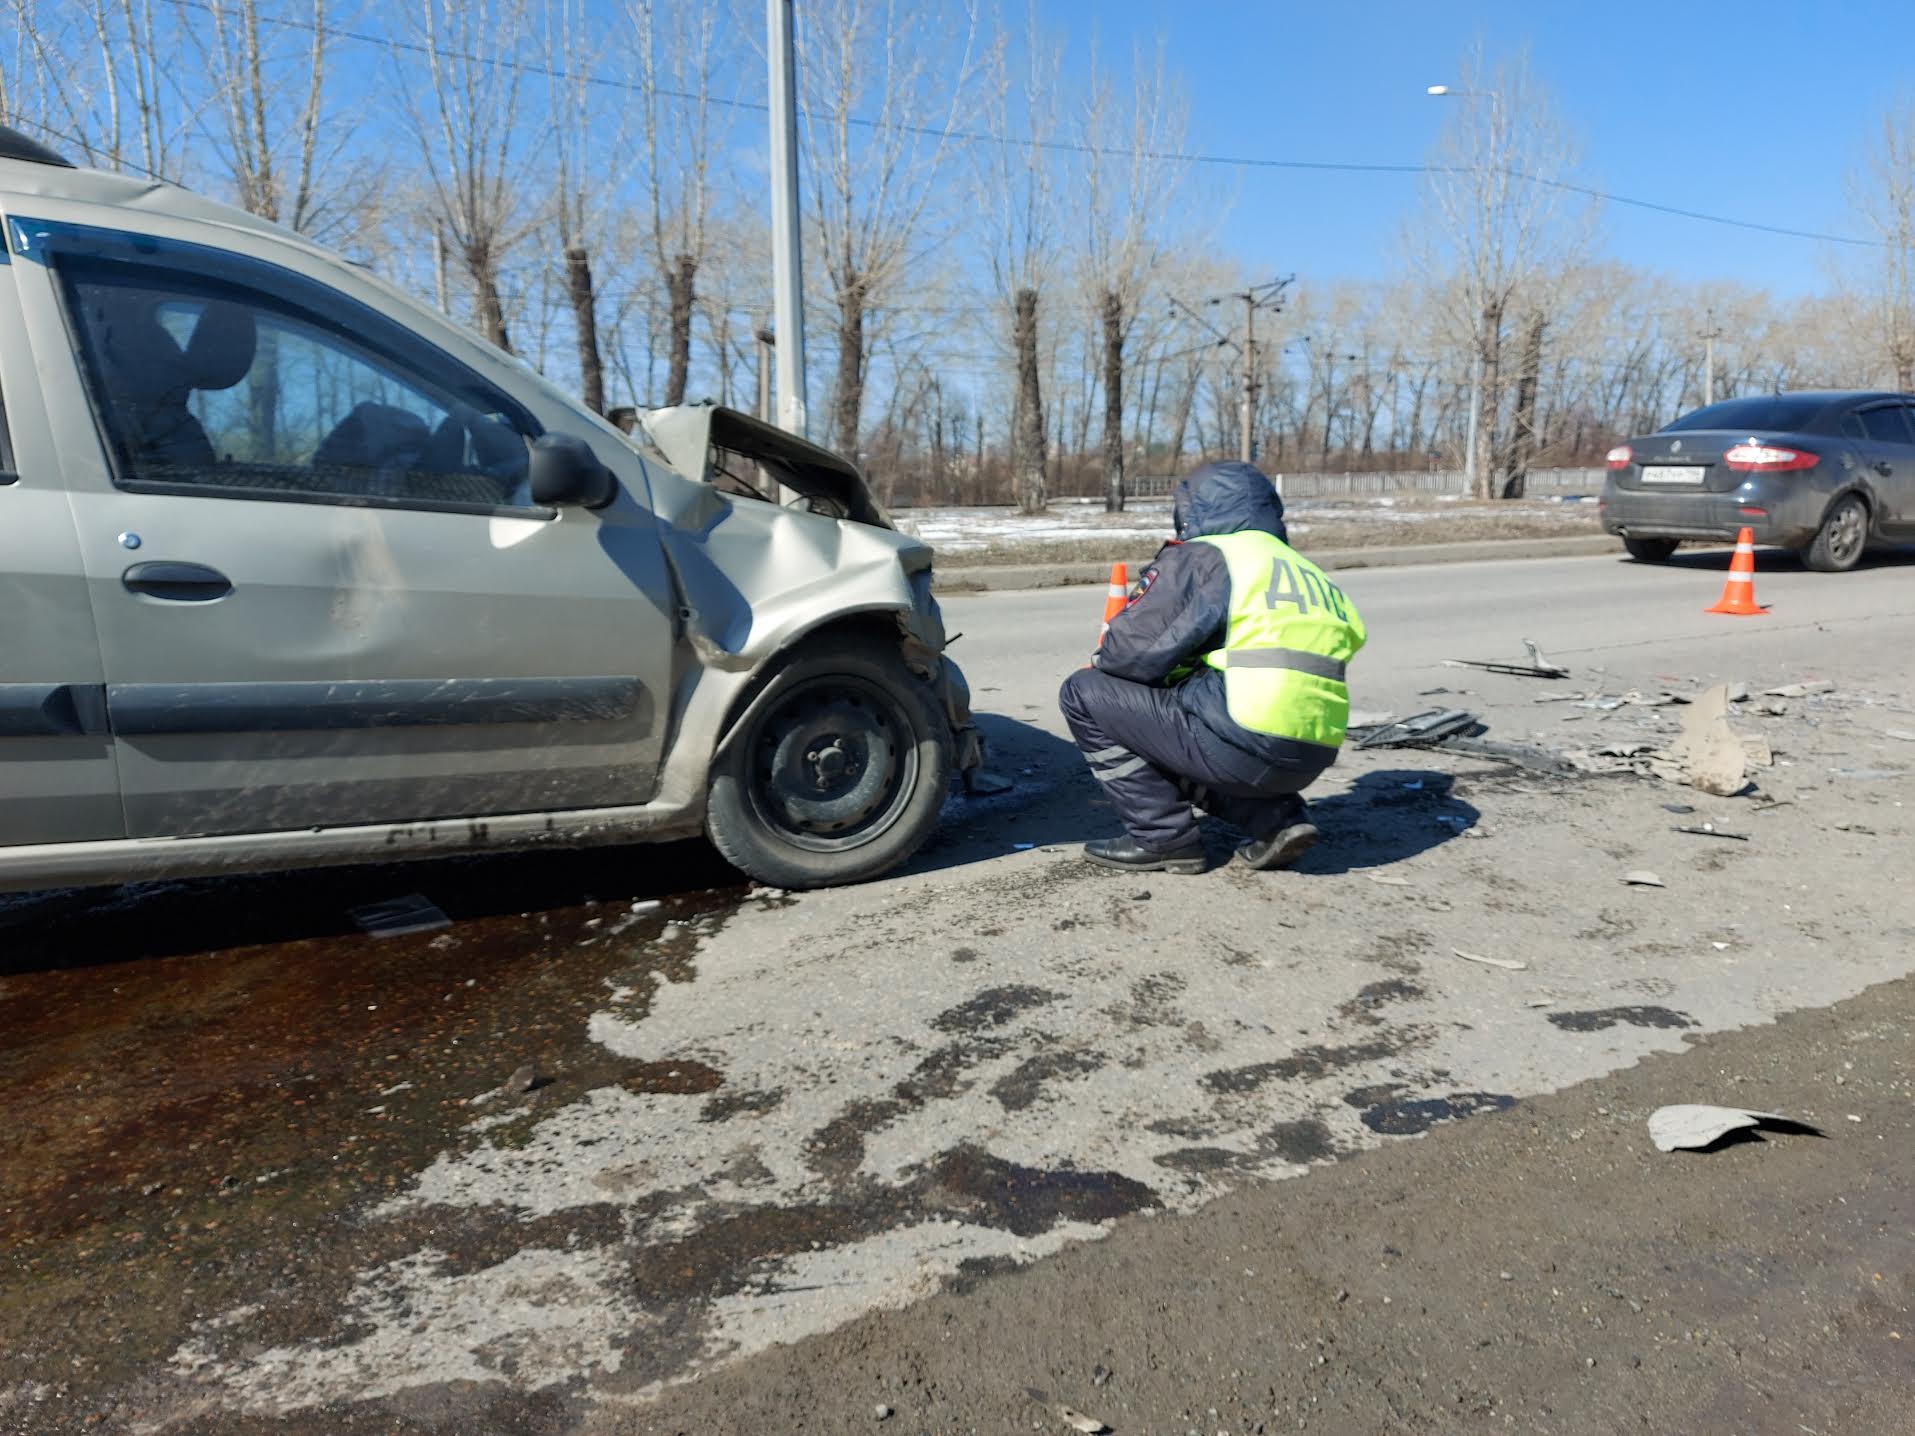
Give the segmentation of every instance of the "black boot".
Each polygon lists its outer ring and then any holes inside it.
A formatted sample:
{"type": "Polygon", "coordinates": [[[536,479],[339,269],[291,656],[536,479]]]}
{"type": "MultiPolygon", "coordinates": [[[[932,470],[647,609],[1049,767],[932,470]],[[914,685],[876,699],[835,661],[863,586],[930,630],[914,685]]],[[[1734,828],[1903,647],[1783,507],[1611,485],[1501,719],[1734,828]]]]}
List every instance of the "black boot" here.
{"type": "Polygon", "coordinates": [[[1273,816],[1270,831],[1255,835],[1237,849],[1238,856],[1252,869],[1269,870],[1290,866],[1320,839],[1320,831],[1309,821],[1307,806],[1299,796],[1289,795],[1280,800],[1280,807],[1273,816]]]}
{"type": "Polygon", "coordinates": [[[1138,872],[1166,872],[1185,875],[1202,874],[1207,868],[1207,858],[1200,838],[1195,838],[1175,850],[1161,851],[1147,847],[1126,834],[1119,837],[1092,841],[1085,845],[1084,852],[1088,859],[1103,866],[1138,872]]]}

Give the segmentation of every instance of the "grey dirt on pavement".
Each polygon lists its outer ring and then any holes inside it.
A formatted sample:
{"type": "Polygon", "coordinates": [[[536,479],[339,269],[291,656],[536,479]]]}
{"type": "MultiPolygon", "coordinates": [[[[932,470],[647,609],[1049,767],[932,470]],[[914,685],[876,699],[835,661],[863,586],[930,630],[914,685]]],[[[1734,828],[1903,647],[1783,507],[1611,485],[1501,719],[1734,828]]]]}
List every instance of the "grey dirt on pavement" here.
{"type": "Polygon", "coordinates": [[[946,606],[1008,794],[951,801],[938,839],[898,877],[803,896],[747,888],[697,845],[29,897],[0,905],[0,1094],[10,1118],[0,1137],[0,1430],[36,1433],[1065,1431],[1060,1405],[1124,1432],[1463,1430],[1897,1433],[1915,1408],[1909,1050],[1915,895],[1903,881],[1915,787],[1915,590],[1896,559],[1833,580],[1766,557],[1756,580],[1766,619],[1705,618],[1722,564],[1707,554],[1656,570],[1596,557],[1346,573],[1375,637],[1352,679],[1359,708],[1469,707],[1500,737],[1580,752],[1667,743],[1682,715],[1659,697],[1744,682],[1731,722],[1769,756],[1748,796],[1724,798],[1633,775],[1548,775],[1443,751],[1350,751],[1311,798],[1327,840],[1293,872],[1144,878],[1087,867],[1075,848],[1110,822],[1055,716],[1056,682],[1085,658],[1100,603],[1072,590],[952,598],[946,606]],[[1815,1130],[1769,1131],[1706,1153],[1657,1154],[1645,1118],[1675,1101],[1775,1110],[1815,1130]],[[450,926],[384,938],[358,932],[351,909],[418,893],[445,911],[450,926]],[[1572,673],[1557,683],[1443,666],[1446,658],[1522,660],[1525,636],[1572,673]]]}

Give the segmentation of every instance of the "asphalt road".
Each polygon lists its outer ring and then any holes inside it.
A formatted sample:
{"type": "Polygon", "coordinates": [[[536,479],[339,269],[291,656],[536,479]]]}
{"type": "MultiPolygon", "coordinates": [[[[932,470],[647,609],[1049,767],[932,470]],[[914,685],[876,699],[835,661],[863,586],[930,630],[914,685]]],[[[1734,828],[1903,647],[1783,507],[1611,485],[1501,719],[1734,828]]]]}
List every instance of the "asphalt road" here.
{"type": "Polygon", "coordinates": [[[1548,778],[1440,753],[1350,753],[1312,796],[1328,840],[1295,873],[1137,879],[1083,865],[1075,845],[1113,828],[1056,720],[1056,683],[1086,656],[1101,599],[1082,590],[951,598],[945,605],[1009,794],[951,801],[940,837],[901,877],[832,894],[745,893],[696,848],[213,884],[12,905],[0,995],[13,1037],[0,1066],[0,1101],[19,1114],[0,1150],[0,1217],[16,1258],[0,1285],[0,1417],[19,1429],[300,1430],[448,1428],[538,1432],[639,1424],[693,1379],[860,1317],[1026,1265],[1144,1216],[1198,1212],[1221,1196],[1578,1083],[1719,1032],[1830,1004],[1915,968],[1915,893],[1881,876],[1906,843],[1914,732],[1915,569],[1897,562],[1836,578],[1764,561],[1761,619],[1708,618],[1722,559],[1702,556],[1660,570],[1599,558],[1351,572],[1343,580],[1374,634],[1352,684],[1361,708],[1472,707],[1497,735],[1570,748],[1666,740],[1682,710],[1536,699],[1829,678],[1837,689],[1734,720],[1773,749],[1755,798],[1721,799],[1631,778],[1548,778]],[[348,933],[343,908],[416,889],[456,918],[450,930],[378,941],[348,933]],[[1575,673],[1559,684],[1444,667],[1446,657],[1520,660],[1525,636],[1575,673]],[[1674,833],[1704,820],[1749,836],[1746,843],[1674,833]],[[1666,886],[1624,886],[1642,868],[1666,886]]]}

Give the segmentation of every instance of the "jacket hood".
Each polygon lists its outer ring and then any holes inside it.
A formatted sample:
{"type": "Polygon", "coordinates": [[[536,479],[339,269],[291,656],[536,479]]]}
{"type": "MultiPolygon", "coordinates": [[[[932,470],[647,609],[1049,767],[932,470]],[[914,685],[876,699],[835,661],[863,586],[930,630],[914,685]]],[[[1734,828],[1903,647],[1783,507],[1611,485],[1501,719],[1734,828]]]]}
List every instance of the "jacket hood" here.
{"type": "Polygon", "coordinates": [[[1282,500],[1269,479],[1252,464],[1236,461],[1205,463],[1186,476],[1175,488],[1175,536],[1180,540],[1248,531],[1263,531],[1287,542],[1282,500]]]}

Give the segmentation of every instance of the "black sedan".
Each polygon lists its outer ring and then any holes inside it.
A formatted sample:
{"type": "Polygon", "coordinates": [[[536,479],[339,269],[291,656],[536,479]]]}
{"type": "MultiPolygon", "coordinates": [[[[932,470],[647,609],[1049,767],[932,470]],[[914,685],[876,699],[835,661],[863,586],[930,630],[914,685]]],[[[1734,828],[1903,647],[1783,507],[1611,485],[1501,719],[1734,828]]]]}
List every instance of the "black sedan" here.
{"type": "Polygon", "coordinates": [[[1620,536],[1634,559],[1652,562],[1666,560],[1684,539],[1732,540],[1743,526],[1752,529],[1756,543],[1795,548],[1808,567],[1829,573],[1851,569],[1870,544],[1915,538],[1915,395],[1874,392],[1794,392],[1729,399],[1695,410],[1653,434],[1633,439],[1609,451],[1602,514],[1605,531],[1620,536]]]}

